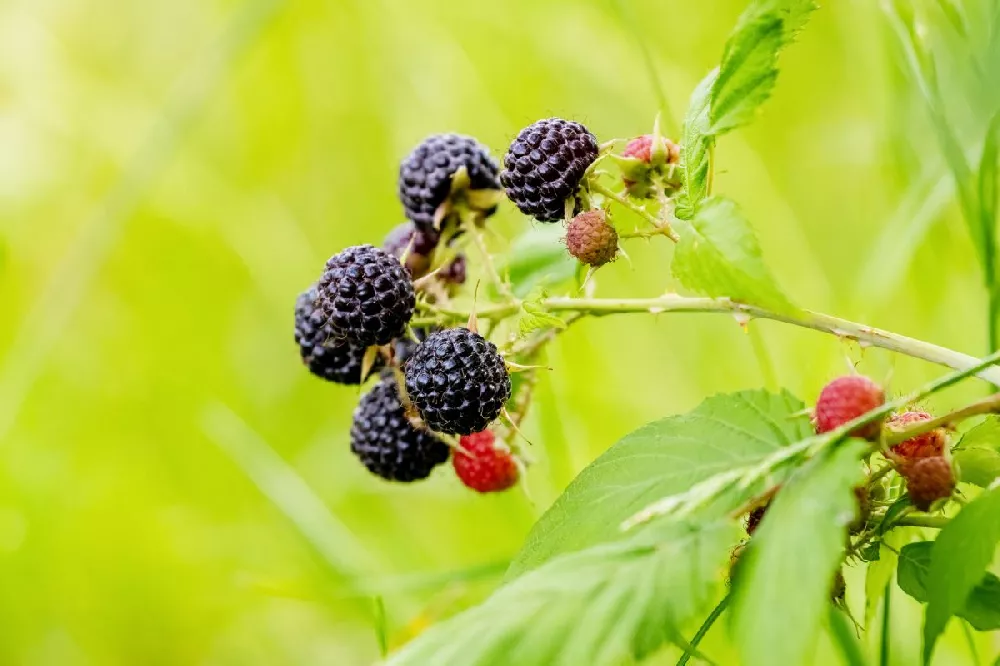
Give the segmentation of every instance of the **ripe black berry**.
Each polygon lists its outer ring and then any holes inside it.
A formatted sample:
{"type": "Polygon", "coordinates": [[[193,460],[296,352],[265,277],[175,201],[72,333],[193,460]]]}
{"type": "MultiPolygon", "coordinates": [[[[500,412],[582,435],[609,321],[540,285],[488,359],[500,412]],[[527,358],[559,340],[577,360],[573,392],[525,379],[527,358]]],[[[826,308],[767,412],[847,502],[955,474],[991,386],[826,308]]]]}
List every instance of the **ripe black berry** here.
{"type": "MultiPolygon", "coordinates": [[[[454,134],[431,135],[417,146],[401,164],[398,182],[399,196],[408,219],[422,229],[432,229],[436,210],[448,197],[454,175],[463,165],[468,172],[470,189],[501,189],[497,179],[498,166],[489,153],[488,149],[470,137],[454,134]]],[[[492,214],[493,208],[486,213],[492,214]]]]}
{"type": "Polygon", "coordinates": [[[494,345],[479,335],[463,328],[455,328],[432,333],[417,349],[404,368],[407,394],[425,422],[433,430],[450,434],[466,435],[484,430],[501,412],[511,393],[511,382],[504,361],[494,345]]]}
{"type": "Polygon", "coordinates": [[[349,247],[327,261],[325,272],[318,282],[319,302],[337,338],[349,341],[359,346],[382,345],[401,335],[412,316],[415,303],[415,297],[409,272],[391,255],[370,245],[349,247]]]}
{"type": "MultiPolygon", "coordinates": [[[[299,347],[302,360],[312,373],[326,380],[342,384],[360,384],[362,364],[366,348],[345,340],[339,341],[335,340],[332,329],[328,324],[321,308],[316,307],[317,291],[314,286],[300,295],[296,301],[295,314],[295,340],[299,347]]],[[[380,355],[375,358],[372,370],[378,370],[383,363],[380,355]]]]}
{"type": "Polygon", "coordinates": [[[500,176],[500,181],[506,190],[508,198],[524,213],[544,222],[554,222],[565,218],[565,200],[575,196],[583,175],[598,156],[599,148],[596,138],[581,124],[556,118],[540,120],[522,130],[511,145],[504,159],[504,169],[500,176]]]}
{"type": "Polygon", "coordinates": [[[426,478],[434,467],[446,461],[449,456],[449,447],[429,431],[416,428],[407,418],[399,397],[397,381],[394,375],[387,373],[369,393],[362,397],[354,413],[351,435],[351,449],[359,458],[368,470],[384,479],[407,482],[426,478]]]}

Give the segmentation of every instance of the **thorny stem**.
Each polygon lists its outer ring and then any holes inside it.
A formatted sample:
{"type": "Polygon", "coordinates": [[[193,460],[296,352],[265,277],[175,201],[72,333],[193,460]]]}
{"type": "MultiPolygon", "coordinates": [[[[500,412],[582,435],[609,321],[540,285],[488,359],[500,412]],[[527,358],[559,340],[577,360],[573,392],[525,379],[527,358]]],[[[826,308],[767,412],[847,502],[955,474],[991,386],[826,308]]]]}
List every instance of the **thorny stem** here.
{"type": "Polygon", "coordinates": [[[642,207],[634,203],[624,196],[608,188],[595,180],[591,180],[589,188],[613,200],[643,217],[655,227],[665,229],[662,233],[675,242],[680,240],[679,236],[675,233],[666,220],[660,219],[642,207]]]}
{"type": "Polygon", "coordinates": [[[934,516],[913,515],[909,516],[905,516],[894,522],[892,526],[903,526],[924,527],[938,529],[944,528],[948,523],[950,519],[945,516],[934,516]]]}
{"type": "Polygon", "coordinates": [[[886,445],[893,445],[934,430],[977,415],[996,413],[1000,410],[1000,393],[998,393],[949,413],[929,420],[917,422],[910,428],[887,433],[885,439],[886,445]]]}
{"type": "MultiPolygon", "coordinates": [[[[541,307],[550,312],[571,312],[595,316],[632,313],[660,314],[673,313],[703,313],[728,314],[744,320],[755,319],[769,319],[834,335],[842,339],[855,341],[864,346],[878,347],[957,370],[965,370],[979,364],[979,359],[950,349],[912,338],[829,315],[805,310],[777,312],[761,307],[740,303],[727,298],[688,297],[675,294],[669,294],[654,298],[579,298],[559,297],[540,300],[541,307]]],[[[415,318],[412,323],[416,326],[462,322],[468,318],[470,311],[466,310],[423,305],[429,316],[415,318]]],[[[504,319],[517,313],[522,305],[518,300],[476,309],[480,319],[504,319]]],[[[979,377],[1000,387],[1000,368],[987,367],[976,373],[979,377]]]]}
{"type": "Polygon", "coordinates": [[[672,232],[673,231],[666,227],[656,227],[656,228],[645,230],[637,230],[633,232],[629,232],[619,233],[618,236],[621,239],[625,239],[644,238],[648,239],[657,236],[666,236],[671,237],[672,232]]]}

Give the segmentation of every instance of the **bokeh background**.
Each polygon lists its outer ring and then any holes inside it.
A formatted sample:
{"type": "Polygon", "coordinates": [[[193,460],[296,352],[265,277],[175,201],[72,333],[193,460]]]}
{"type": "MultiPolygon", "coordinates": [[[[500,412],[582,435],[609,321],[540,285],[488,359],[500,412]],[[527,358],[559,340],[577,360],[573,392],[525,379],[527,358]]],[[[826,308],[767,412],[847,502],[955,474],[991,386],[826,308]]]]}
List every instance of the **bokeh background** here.
{"type": "MultiPolygon", "coordinates": [[[[446,468],[413,487],[385,484],[367,474],[348,450],[348,427],[358,391],[322,383],[300,367],[292,337],[292,303],[330,255],[350,243],[377,242],[403,217],[395,193],[397,163],[425,134],[451,130],[475,135],[500,155],[519,128],[541,117],[559,115],[583,121],[603,140],[648,132],[658,110],[674,135],[693,86],[715,64],[744,0],[513,0],[461,3],[450,0],[4,0],[0,5],[0,665],[369,664],[378,659],[377,625],[394,645],[489,593],[535,520],[580,469],[628,431],[654,418],[690,409],[711,393],[780,384],[811,401],[824,381],[853,363],[902,391],[941,372],[934,367],[770,322],[753,323],[748,335],[729,317],[702,315],[610,318],[579,323],[553,347],[525,431],[533,443],[529,491],[482,498],[464,490],[446,468]]],[[[877,2],[827,1],[785,57],[777,92],[756,124],[723,139],[717,154],[717,190],[742,202],[781,284],[797,303],[977,354],[986,352],[985,296],[974,254],[921,100],[877,2]]],[[[989,37],[991,0],[966,0],[977,37],[936,42],[953,120],[970,154],[977,154],[995,89],[973,79],[964,49],[989,37]]],[[[655,295],[676,287],[668,273],[669,245],[663,239],[629,246],[630,259],[600,271],[598,295],[655,295]]],[[[916,663],[918,607],[897,593],[895,664],[916,663]]],[[[532,226],[507,205],[490,225],[511,239],[532,226]]],[[[968,663],[967,649],[954,625],[935,663],[968,663]]],[[[734,658],[722,627],[704,645],[724,663],[734,658]]],[[[852,569],[849,599],[855,610],[863,604],[863,569],[852,569]]],[[[983,389],[974,384],[931,401],[939,408],[983,389]]],[[[949,34],[931,10],[928,35],[949,34]]],[[[981,636],[980,653],[993,657],[992,637],[981,636]]],[[[821,641],[818,663],[837,663],[821,641]]]]}

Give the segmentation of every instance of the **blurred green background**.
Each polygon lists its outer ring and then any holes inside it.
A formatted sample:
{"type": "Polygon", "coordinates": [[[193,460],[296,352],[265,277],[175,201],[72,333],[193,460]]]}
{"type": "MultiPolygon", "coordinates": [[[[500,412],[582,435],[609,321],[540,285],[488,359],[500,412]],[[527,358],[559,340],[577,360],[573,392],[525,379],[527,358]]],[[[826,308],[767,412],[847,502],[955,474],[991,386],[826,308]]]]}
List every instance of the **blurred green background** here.
{"type": "MultiPolygon", "coordinates": [[[[654,418],[690,409],[709,394],[765,385],[768,373],[807,401],[850,361],[902,391],[941,372],[924,363],[851,347],[827,336],[761,321],[746,335],[731,318],[706,315],[610,318],[579,323],[554,346],[526,427],[537,463],[528,474],[531,492],[481,498],[464,490],[445,466],[428,481],[408,487],[382,483],[365,472],[348,450],[348,427],[358,391],[322,383],[300,367],[292,337],[292,303],[330,255],[350,243],[377,242],[403,217],[395,193],[397,163],[425,134],[451,130],[475,135],[500,155],[519,128],[541,117],[559,115],[583,121],[603,140],[649,132],[658,109],[674,135],[691,89],[716,62],[744,0],[513,0],[463,3],[448,0],[3,0],[0,14],[0,665],[368,664],[378,659],[374,596],[382,595],[392,644],[478,600],[492,588],[536,518],[581,468],[631,429],[654,418]]],[[[756,124],[721,141],[716,188],[744,204],[775,274],[797,303],[977,354],[986,353],[985,299],[974,254],[938,146],[876,2],[828,1],[785,57],[777,92],[756,124]]],[[[600,271],[598,295],[653,295],[671,288],[666,241],[629,245],[630,259],[600,271]]],[[[960,44],[943,42],[937,52],[954,67],[945,79],[966,147],[978,151],[984,112],[996,91],[968,79],[960,44]]],[[[916,663],[918,607],[897,593],[895,664],[916,663]]],[[[967,663],[967,649],[954,622],[935,664],[967,663]]],[[[510,239],[531,225],[506,205],[491,224],[510,239]]],[[[726,663],[725,628],[713,632],[704,649],[726,663]]],[[[852,607],[863,606],[863,570],[848,574],[852,607]]],[[[982,389],[972,385],[933,400],[938,408],[982,389]]],[[[991,636],[981,636],[980,653],[995,655],[991,636]]],[[[995,3],[969,0],[972,12],[995,3]]]]}

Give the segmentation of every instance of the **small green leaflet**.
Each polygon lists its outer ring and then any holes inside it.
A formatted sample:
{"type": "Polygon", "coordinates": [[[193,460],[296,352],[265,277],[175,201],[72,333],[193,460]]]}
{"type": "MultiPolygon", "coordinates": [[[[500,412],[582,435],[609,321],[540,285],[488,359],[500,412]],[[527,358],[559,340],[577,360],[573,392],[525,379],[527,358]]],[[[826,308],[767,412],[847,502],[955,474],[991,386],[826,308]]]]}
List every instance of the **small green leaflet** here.
{"type": "Polygon", "coordinates": [[[734,603],[731,617],[733,636],[745,666],[797,666],[811,663],[816,639],[826,617],[834,575],[843,558],[846,526],[855,518],[857,499],[852,489],[862,477],[860,458],[868,446],[860,440],[848,440],[827,455],[813,460],[797,471],[776,495],[741,560],[739,574],[734,582],[734,603]]]}
{"type": "Polygon", "coordinates": [[[548,328],[553,328],[562,329],[566,328],[566,324],[562,319],[547,312],[540,302],[544,295],[540,294],[537,298],[526,300],[522,304],[522,313],[518,321],[518,329],[521,336],[525,336],[537,330],[548,328]]]}
{"type": "Polygon", "coordinates": [[[714,143],[714,138],[709,132],[709,106],[711,102],[711,92],[719,72],[717,68],[709,73],[699,84],[693,92],[685,118],[681,146],[683,170],[682,174],[684,187],[678,199],[675,214],[679,219],[689,220],[694,216],[700,203],[709,195],[708,184],[711,168],[710,151],[714,143]]]}
{"type": "Polygon", "coordinates": [[[795,311],[794,307],[779,288],[763,260],[761,249],[750,226],[734,202],[721,196],[705,200],[691,221],[678,220],[676,230],[680,236],[672,264],[672,271],[676,278],[688,288],[712,297],[729,297],[738,302],[757,305],[781,312],[795,311]]]}
{"type": "Polygon", "coordinates": [[[1000,535],[1000,487],[984,492],[960,511],[941,531],[933,546],[927,585],[928,601],[924,626],[924,661],[928,664],[936,641],[943,631],[950,617],[962,609],[971,592],[981,580],[986,569],[992,561],[1000,535]]]}
{"type": "Polygon", "coordinates": [[[525,666],[617,666],[630,659],[643,659],[668,641],[684,644],[682,629],[711,606],[732,548],[742,532],[734,520],[699,524],[659,521],[619,541],[560,556],[502,587],[484,603],[427,630],[386,662],[386,666],[491,666],[504,663],[525,666]]]}
{"type": "Polygon", "coordinates": [[[812,433],[808,418],[801,415],[805,404],[786,392],[777,395],[758,390],[710,397],[692,412],[655,421],[627,435],[581,472],[536,524],[508,571],[508,579],[535,568],[559,554],[584,548],[620,537],[619,525],[654,500],[688,490],[694,485],[720,473],[758,462],[780,448],[809,437],[812,433]]]}
{"type": "Polygon", "coordinates": [[[560,285],[571,280],[576,273],[578,262],[568,254],[562,241],[563,225],[536,225],[513,241],[506,255],[506,262],[497,267],[502,276],[509,276],[513,291],[519,297],[524,297],[535,289],[560,285]]]}
{"type": "Polygon", "coordinates": [[[968,431],[963,437],[954,454],[954,460],[959,472],[959,480],[970,483],[986,488],[1000,475],[1000,419],[994,416],[990,416],[980,424],[968,431]]]}
{"type": "MultiPolygon", "coordinates": [[[[1000,579],[990,573],[986,573],[974,587],[962,605],[955,614],[969,622],[977,631],[988,631],[1000,628],[1000,579]]],[[[932,556],[933,542],[922,541],[909,544],[900,551],[897,579],[897,583],[902,590],[918,601],[926,603],[928,598],[927,583],[932,556]]]]}

